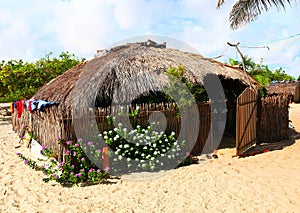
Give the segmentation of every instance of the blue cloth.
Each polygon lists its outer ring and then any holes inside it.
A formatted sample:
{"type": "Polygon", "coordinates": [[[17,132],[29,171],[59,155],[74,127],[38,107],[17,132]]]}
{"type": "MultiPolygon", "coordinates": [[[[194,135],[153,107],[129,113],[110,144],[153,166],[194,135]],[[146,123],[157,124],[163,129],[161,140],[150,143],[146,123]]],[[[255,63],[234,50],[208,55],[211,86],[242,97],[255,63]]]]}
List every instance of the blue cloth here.
{"type": "Polygon", "coordinates": [[[43,111],[45,108],[58,104],[54,102],[49,102],[42,100],[35,100],[37,101],[33,101],[31,107],[32,111],[37,111],[35,110],[43,111]]]}

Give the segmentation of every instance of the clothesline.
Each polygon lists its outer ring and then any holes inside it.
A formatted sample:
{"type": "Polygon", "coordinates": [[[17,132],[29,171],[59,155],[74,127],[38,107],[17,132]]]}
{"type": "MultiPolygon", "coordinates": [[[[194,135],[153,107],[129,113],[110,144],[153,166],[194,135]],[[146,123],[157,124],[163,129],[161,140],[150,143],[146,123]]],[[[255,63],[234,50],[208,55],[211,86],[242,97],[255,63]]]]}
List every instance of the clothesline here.
{"type": "Polygon", "coordinates": [[[17,112],[17,117],[20,118],[24,110],[26,110],[30,112],[31,113],[38,110],[38,111],[42,111],[46,108],[56,105],[58,105],[58,103],[54,102],[49,102],[44,100],[40,100],[31,99],[27,100],[20,100],[13,102],[10,103],[10,109],[11,113],[14,113],[15,109],[17,112]]]}

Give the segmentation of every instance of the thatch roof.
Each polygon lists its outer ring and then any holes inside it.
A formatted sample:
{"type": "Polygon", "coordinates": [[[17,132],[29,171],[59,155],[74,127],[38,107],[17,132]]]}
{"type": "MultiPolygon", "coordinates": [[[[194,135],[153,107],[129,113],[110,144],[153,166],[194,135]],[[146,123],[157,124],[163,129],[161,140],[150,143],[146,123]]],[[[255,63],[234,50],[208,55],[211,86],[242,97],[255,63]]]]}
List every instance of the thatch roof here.
{"type": "MultiPolygon", "coordinates": [[[[249,79],[253,85],[258,86],[257,82],[238,68],[233,67],[204,57],[200,55],[167,48],[148,47],[137,43],[132,43],[112,48],[100,57],[95,58],[72,68],[56,78],[43,87],[35,94],[34,98],[57,102],[63,105],[69,107],[74,103],[74,98],[83,99],[87,98],[91,92],[97,90],[97,95],[101,100],[112,97],[113,93],[122,85],[124,90],[128,89],[132,92],[141,92],[146,93],[150,91],[162,91],[169,83],[168,77],[164,73],[170,68],[176,68],[182,65],[184,66],[184,75],[189,81],[199,84],[203,84],[204,77],[212,73],[225,79],[239,80],[245,85],[249,85],[249,79]]],[[[121,99],[126,100],[133,97],[126,97],[127,92],[123,92],[121,99]]]]}

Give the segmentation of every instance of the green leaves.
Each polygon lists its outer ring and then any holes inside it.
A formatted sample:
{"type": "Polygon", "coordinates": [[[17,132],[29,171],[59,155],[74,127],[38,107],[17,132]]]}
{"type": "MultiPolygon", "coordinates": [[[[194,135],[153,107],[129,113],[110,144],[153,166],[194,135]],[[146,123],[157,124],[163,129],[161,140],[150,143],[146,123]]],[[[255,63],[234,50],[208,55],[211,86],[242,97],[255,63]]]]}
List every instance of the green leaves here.
{"type": "Polygon", "coordinates": [[[52,57],[51,51],[49,54],[33,63],[25,62],[22,60],[11,60],[7,62],[3,60],[0,64],[0,102],[5,102],[14,101],[20,99],[27,99],[32,97],[38,89],[48,82],[52,79],[63,73],[67,70],[76,65],[84,61],[84,58],[80,59],[73,54],[66,52],[61,53],[58,57],[52,57]]]}
{"type": "MultiPolygon", "coordinates": [[[[262,63],[258,64],[254,63],[252,59],[251,58],[246,56],[245,59],[245,64],[247,71],[263,88],[269,85],[271,81],[281,81],[285,80],[286,81],[291,80],[295,80],[296,79],[292,76],[288,75],[285,70],[282,69],[284,68],[279,68],[272,71],[267,65],[263,65],[262,63]]],[[[229,59],[229,63],[233,66],[232,61],[236,64],[242,63],[238,61],[234,61],[233,59],[229,59]]]]}
{"type": "MultiPolygon", "coordinates": [[[[281,9],[285,9],[285,5],[287,4],[291,4],[291,0],[238,0],[233,6],[229,16],[230,22],[230,26],[232,29],[236,29],[244,25],[257,19],[257,18],[262,12],[267,11],[270,9],[268,8],[274,6],[278,9],[283,8],[281,9]]],[[[218,7],[219,8],[224,2],[224,0],[218,0],[217,8],[218,7]]]]}

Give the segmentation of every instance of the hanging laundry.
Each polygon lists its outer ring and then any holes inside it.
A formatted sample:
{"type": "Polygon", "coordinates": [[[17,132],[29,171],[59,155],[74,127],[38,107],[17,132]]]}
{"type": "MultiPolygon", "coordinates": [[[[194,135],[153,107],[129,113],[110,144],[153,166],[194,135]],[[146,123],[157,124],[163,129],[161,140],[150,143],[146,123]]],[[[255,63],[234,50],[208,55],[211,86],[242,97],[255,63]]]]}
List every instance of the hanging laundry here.
{"type": "Polygon", "coordinates": [[[22,114],[24,109],[25,101],[23,100],[19,100],[21,101],[16,101],[17,116],[17,118],[20,118],[22,114]]]}
{"type": "Polygon", "coordinates": [[[10,105],[10,111],[13,115],[14,111],[14,102],[11,102],[10,105]]]}
{"type": "Polygon", "coordinates": [[[42,111],[46,108],[52,106],[57,105],[57,103],[55,102],[49,102],[42,100],[35,100],[37,101],[33,101],[31,105],[31,110],[32,112],[37,110],[42,111]]]}
{"type": "Polygon", "coordinates": [[[25,102],[26,106],[26,108],[31,114],[32,112],[32,103],[36,100],[34,99],[30,99],[25,102]]]}

